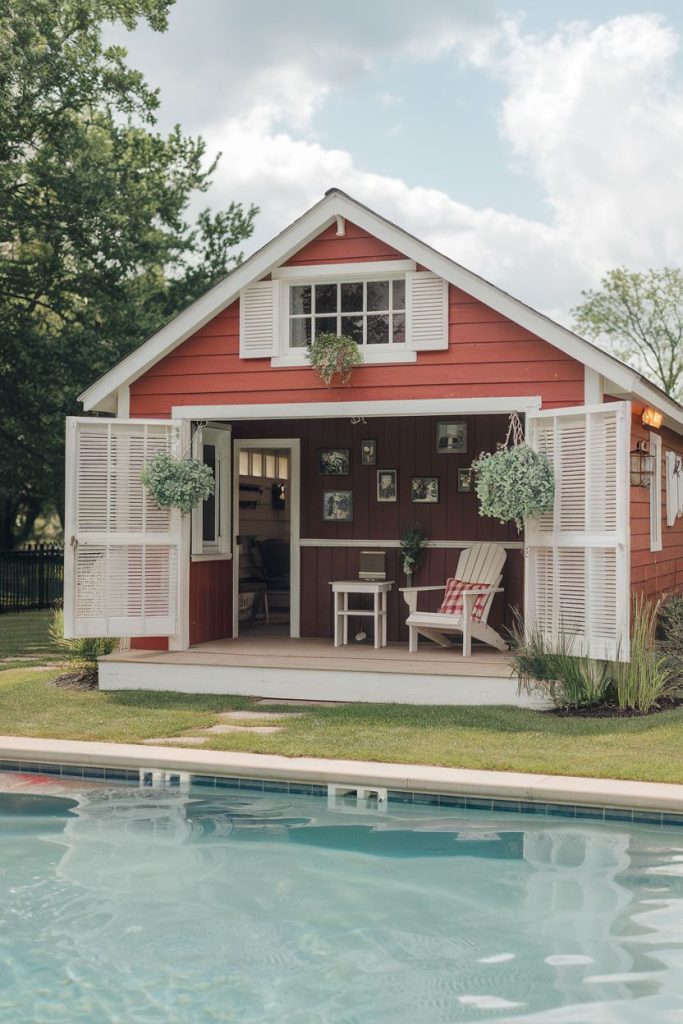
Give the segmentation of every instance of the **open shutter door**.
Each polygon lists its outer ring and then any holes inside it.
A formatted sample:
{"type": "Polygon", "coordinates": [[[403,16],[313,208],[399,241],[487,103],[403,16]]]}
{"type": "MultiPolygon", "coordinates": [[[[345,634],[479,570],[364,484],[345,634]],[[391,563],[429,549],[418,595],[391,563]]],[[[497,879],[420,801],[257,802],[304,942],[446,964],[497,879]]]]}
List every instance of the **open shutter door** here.
{"type": "Polygon", "coordinates": [[[277,337],[278,315],[278,298],[279,294],[277,281],[264,281],[253,283],[240,292],[240,329],[239,352],[241,358],[259,358],[272,357],[278,354],[277,337]]]}
{"type": "Polygon", "coordinates": [[[601,659],[629,660],[629,455],[630,403],[618,402],[595,406],[542,412],[527,416],[527,438],[531,446],[547,455],[554,467],[555,497],[553,510],[526,524],[525,616],[528,629],[538,631],[547,642],[555,644],[564,635],[573,653],[601,659]]]}
{"type": "Polygon", "coordinates": [[[433,273],[420,271],[406,273],[406,301],[407,341],[414,351],[448,349],[448,283],[433,273]]]}
{"type": "Polygon", "coordinates": [[[177,453],[179,425],[171,421],[118,420],[67,418],[66,538],[64,596],[65,636],[131,637],[136,636],[170,636],[178,633],[178,567],[180,544],[181,516],[178,510],[160,509],[143,486],[140,476],[144,466],[158,451],[177,453]]]}

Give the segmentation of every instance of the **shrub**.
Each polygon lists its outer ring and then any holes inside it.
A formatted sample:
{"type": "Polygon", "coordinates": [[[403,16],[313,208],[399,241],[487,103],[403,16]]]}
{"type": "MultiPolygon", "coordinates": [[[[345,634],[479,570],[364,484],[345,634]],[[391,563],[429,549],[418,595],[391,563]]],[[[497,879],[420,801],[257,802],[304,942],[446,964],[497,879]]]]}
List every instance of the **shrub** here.
{"type": "Polygon", "coordinates": [[[607,699],[611,682],[607,663],[571,654],[573,640],[562,633],[558,645],[552,647],[539,632],[525,631],[520,615],[516,613],[514,626],[511,632],[511,645],[513,653],[513,671],[520,679],[519,690],[529,693],[540,693],[549,698],[557,708],[578,708],[598,705],[607,699]]]}
{"type": "Polygon", "coordinates": [[[682,686],[683,684],[683,595],[673,595],[662,602],[659,610],[658,649],[667,657],[670,666],[682,686]]]}
{"type": "Polygon", "coordinates": [[[616,698],[619,707],[636,709],[642,712],[649,712],[661,698],[670,696],[676,691],[676,678],[666,656],[657,650],[656,633],[659,605],[637,596],[633,603],[632,616],[630,661],[612,663],[616,698]]]}
{"type": "Polygon", "coordinates": [[[633,603],[630,658],[628,662],[600,660],[572,654],[573,638],[562,633],[556,646],[549,644],[541,634],[525,630],[520,615],[516,613],[511,638],[513,654],[513,670],[520,680],[520,690],[529,693],[540,693],[549,698],[558,708],[577,708],[606,704],[648,713],[662,700],[678,694],[679,682],[667,656],[657,650],[655,638],[658,605],[637,598],[633,603]]]}
{"type": "Polygon", "coordinates": [[[93,638],[89,637],[77,638],[65,638],[64,633],[64,617],[62,608],[56,608],[53,613],[49,629],[50,638],[54,644],[63,654],[66,660],[73,662],[75,668],[95,670],[97,666],[97,658],[111,653],[117,648],[118,640],[113,638],[93,638]]]}

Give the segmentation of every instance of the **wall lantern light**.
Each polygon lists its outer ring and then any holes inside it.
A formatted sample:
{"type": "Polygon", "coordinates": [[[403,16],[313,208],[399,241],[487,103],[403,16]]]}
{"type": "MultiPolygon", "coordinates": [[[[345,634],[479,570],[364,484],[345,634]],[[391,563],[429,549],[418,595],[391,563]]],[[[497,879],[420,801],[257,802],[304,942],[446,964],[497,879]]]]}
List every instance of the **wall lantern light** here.
{"type": "Polygon", "coordinates": [[[650,487],[650,479],[654,473],[654,456],[649,453],[647,441],[642,440],[638,440],[635,447],[630,453],[630,482],[632,486],[650,487]]]}
{"type": "Polygon", "coordinates": [[[645,407],[642,414],[642,424],[645,426],[649,426],[658,429],[662,426],[663,414],[649,407],[645,407]]]}

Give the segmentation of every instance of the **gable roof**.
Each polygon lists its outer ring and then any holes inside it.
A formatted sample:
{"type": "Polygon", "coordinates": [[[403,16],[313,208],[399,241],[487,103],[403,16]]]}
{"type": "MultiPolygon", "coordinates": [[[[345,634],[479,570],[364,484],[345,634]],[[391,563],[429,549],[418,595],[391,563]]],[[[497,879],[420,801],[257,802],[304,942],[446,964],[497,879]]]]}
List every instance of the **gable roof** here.
{"type": "Polygon", "coordinates": [[[286,261],[339,217],[345,218],[426,268],[572,357],[607,380],[616,394],[633,397],[658,408],[676,427],[683,428],[683,407],[627,365],[439,252],[338,189],[333,188],[317,203],[234,270],[84,391],[79,397],[86,411],[116,411],[118,390],[134,381],[234,301],[245,286],[261,278],[286,261]]]}

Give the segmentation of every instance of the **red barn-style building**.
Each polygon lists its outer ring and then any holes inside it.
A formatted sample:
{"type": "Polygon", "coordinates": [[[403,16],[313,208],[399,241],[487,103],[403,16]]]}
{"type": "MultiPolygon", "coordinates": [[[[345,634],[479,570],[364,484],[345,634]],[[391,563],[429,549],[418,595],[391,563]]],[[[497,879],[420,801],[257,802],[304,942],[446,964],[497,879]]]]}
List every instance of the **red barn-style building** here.
{"type": "MultiPolygon", "coordinates": [[[[514,699],[506,654],[476,645],[472,657],[425,643],[409,657],[400,536],[417,521],[428,539],[414,585],[437,586],[453,575],[461,551],[483,542],[502,548],[506,556],[499,589],[490,608],[489,625],[502,633],[517,611],[551,637],[569,629],[579,649],[595,657],[628,657],[630,600],[634,590],[651,597],[681,589],[683,581],[683,408],[631,368],[477,276],[335,188],[323,199],[83,393],[84,411],[106,415],[71,418],[67,425],[67,540],[65,622],[70,634],[127,637],[126,648],[101,662],[102,688],[141,687],[305,698],[497,703],[514,699]],[[556,476],[555,508],[523,530],[480,516],[468,469],[476,457],[505,440],[511,412],[519,414],[531,443],[548,454],[556,476]],[[142,468],[159,449],[192,454],[213,468],[217,493],[189,516],[158,508],[139,481],[142,468]],[[367,557],[393,584],[386,595],[386,648],[367,645],[379,621],[369,615],[346,615],[349,646],[333,647],[333,582],[356,580],[367,557]],[[364,357],[345,385],[325,386],[307,360],[307,343],[323,331],[353,336],[364,357]]],[[[348,609],[369,612],[367,596],[351,594],[348,609]]],[[[440,595],[427,593],[435,611],[440,595]]]]}

